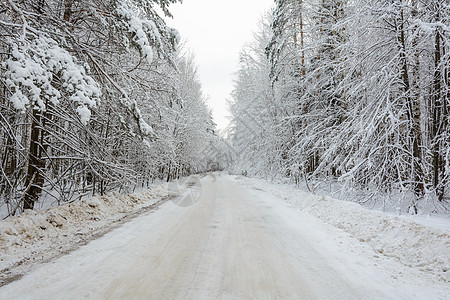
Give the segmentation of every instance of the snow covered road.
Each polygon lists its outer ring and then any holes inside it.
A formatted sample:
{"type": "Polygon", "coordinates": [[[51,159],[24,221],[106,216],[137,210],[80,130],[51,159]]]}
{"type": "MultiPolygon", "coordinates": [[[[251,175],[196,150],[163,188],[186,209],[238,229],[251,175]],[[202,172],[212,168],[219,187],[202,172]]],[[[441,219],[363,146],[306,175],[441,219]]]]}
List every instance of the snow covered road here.
{"type": "Polygon", "coordinates": [[[291,209],[271,195],[261,191],[247,189],[226,176],[209,175],[202,179],[202,192],[200,200],[190,207],[180,207],[169,201],[156,210],[138,217],[98,239],[67,255],[45,264],[36,266],[34,270],[19,280],[0,288],[0,299],[242,299],[434,299],[430,292],[410,285],[401,285],[391,280],[390,276],[374,268],[372,262],[359,256],[352,256],[351,252],[361,246],[337,229],[305,213],[291,209]]]}

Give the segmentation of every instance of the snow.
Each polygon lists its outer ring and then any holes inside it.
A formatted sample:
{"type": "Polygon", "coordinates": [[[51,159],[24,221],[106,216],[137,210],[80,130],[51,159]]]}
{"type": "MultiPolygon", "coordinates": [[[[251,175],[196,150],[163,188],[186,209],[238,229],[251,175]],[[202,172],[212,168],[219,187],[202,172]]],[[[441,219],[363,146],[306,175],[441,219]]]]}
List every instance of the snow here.
{"type": "MultiPolygon", "coordinates": [[[[200,200],[190,207],[180,207],[170,201],[162,204],[159,209],[141,215],[70,253],[52,261],[29,269],[23,278],[0,288],[0,298],[41,299],[55,298],[118,299],[158,298],[165,299],[274,299],[449,299],[450,290],[448,270],[450,255],[450,233],[444,218],[430,226],[426,224],[427,218],[412,219],[404,216],[396,216],[368,210],[356,204],[307,193],[288,185],[269,183],[263,180],[223,175],[215,173],[201,179],[202,193],[200,200]]],[[[166,196],[166,188],[162,185],[128,196],[115,194],[91,199],[36,213],[30,211],[19,217],[6,219],[0,223],[1,257],[2,269],[7,264],[14,271],[13,263],[37,258],[48,252],[55,253],[75,244],[83,243],[88,235],[109,227],[124,214],[135,211],[166,196]]]]}
{"type": "Polygon", "coordinates": [[[133,14],[128,6],[124,2],[116,9],[116,13],[123,19],[124,19],[125,25],[129,32],[134,35],[133,41],[138,45],[141,52],[143,56],[150,65],[153,60],[153,51],[148,38],[147,34],[152,35],[152,38],[158,40],[159,44],[161,44],[160,36],[158,31],[154,23],[150,20],[143,20],[138,18],[133,14]]]}
{"type": "Polygon", "coordinates": [[[342,230],[352,237],[369,246],[373,251],[374,255],[394,259],[406,267],[419,271],[419,274],[432,276],[433,280],[450,283],[450,219],[442,217],[419,217],[396,216],[378,211],[369,210],[356,203],[338,200],[327,196],[318,196],[312,195],[289,185],[279,184],[271,184],[264,180],[238,176],[239,182],[254,189],[265,191],[277,196],[293,208],[307,213],[318,218],[324,222],[342,230]]]}
{"type": "MultiPolygon", "coordinates": [[[[146,122],[141,118],[139,120],[139,126],[141,133],[145,135],[146,136],[150,135],[154,135],[154,132],[152,127],[146,122]]],[[[141,115],[140,111],[139,110],[139,115],[141,115]]]]}
{"type": "Polygon", "coordinates": [[[450,231],[450,216],[438,215],[427,214],[424,214],[420,215],[399,215],[398,217],[409,221],[413,221],[424,226],[439,229],[447,231],[450,231]]]}
{"type": "Polygon", "coordinates": [[[1,65],[6,68],[5,74],[6,82],[12,93],[11,100],[15,108],[23,112],[30,104],[34,110],[46,111],[45,99],[49,100],[52,104],[57,105],[61,97],[60,89],[54,85],[54,73],[60,76],[56,81],[62,81],[63,90],[68,93],[68,98],[77,105],[77,110],[84,125],[89,121],[90,115],[87,111],[91,108],[96,107],[98,99],[101,95],[100,87],[91,76],[87,75],[85,68],[77,63],[76,59],[68,52],[62,48],[52,39],[41,36],[29,42],[25,42],[21,45],[13,45],[12,56],[1,65]]]}
{"type": "Polygon", "coordinates": [[[88,240],[107,229],[129,215],[141,211],[167,196],[167,189],[163,184],[154,185],[151,189],[141,191],[130,195],[125,195],[114,193],[95,197],[40,211],[26,211],[18,217],[11,217],[0,222],[0,283],[5,277],[13,275],[14,268],[21,265],[35,261],[40,261],[54,257],[73,248],[77,245],[88,240]]]}
{"type": "Polygon", "coordinates": [[[148,41],[147,36],[143,30],[143,26],[142,22],[138,19],[133,17],[129,20],[130,31],[136,35],[135,42],[139,45],[144,56],[147,60],[149,64],[151,64],[153,59],[153,53],[152,49],[149,45],[148,41]]]}
{"type": "Polygon", "coordinates": [[[24,111],[26,106],[30,103],[29,102],[28,98],[24,95],[22,93],[19,89],[16,93],[11,96],[10,100],[13,104],[15,109],[22,111],[24,111]]]}
{"type": "Polygon", "coordinates": [[[80,117],[80,121],[81,121],[83,125],[86,125],[90,119],[91,115],[91,113],[89,109],[87,107],[83,106],[78,106],[80,107],[77,107],[76,111],[80,117]]]}

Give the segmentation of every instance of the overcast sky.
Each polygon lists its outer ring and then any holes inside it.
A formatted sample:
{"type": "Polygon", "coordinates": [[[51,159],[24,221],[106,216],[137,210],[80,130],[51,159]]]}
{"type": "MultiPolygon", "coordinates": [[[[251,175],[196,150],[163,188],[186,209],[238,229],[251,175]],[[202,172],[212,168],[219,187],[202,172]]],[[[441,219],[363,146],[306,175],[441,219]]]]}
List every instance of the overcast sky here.
{"type": "Polygon", "coordinates": [[[175,19],[167,20],[168,24],[179,31],[183,39],[187,40],[187,47],[191,49],[195,56],[204,93],[208,95],[210,99],[208,105],[212,108],[214,120],[217,124],[219,129],[224,129],[228,124],[227,116],[228,114],[226,100],[230,98],[230,94],[233,88],[233,74],[237,69],[239,52],[246,43],[252,40],[252,35],[257,29],[257,24],[263,14],[273,6],[274,0],[183,0],[183,4],[177,4],[169,7],[175,19]]]}

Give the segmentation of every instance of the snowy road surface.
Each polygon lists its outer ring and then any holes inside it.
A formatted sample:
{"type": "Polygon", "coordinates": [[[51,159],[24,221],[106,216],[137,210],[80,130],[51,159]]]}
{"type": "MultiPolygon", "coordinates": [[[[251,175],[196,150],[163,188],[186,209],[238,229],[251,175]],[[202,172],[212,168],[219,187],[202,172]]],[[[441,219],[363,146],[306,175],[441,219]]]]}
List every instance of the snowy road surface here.
{"type": "Polygon", "coordinates": [[[225,176],[217,177],[208,174],[202,181],[202,196],[196,204],[188,208],[179,207],[170,201],[161,206],[158,210],[142,215],[71,253],[46,264],[36,266],[31,272],[19,280],[0,288],[0,299],[426,299],[426,292],[422,295],[411,287],[399,286],[387,275],[375,270],[369,261],[351,255],[348,237],[338,243],[338,230],[304,213],[293,210],[272,196],[260,191],[247,189],[225,176]]]}

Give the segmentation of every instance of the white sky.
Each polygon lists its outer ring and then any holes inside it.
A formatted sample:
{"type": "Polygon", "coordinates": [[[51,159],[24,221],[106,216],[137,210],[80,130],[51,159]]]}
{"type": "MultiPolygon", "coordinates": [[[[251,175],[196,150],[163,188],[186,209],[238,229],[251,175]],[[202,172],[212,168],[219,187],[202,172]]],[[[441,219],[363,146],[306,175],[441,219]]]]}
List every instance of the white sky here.
{"type": "Polygon", "coordinates": [[[169,7],[175,19],[166,19],[167,23],[179,31],[183,39],[187,41],[187,46],[194,53],[198,67],[203,90],[210,98],[208,104],[212,108],[214,120],[220,130],[227,126],[229,121],[226,116],[229,115],[226,100],[230,98],[230,94],[233,88],[233,73],[237,71],[239,54],[243,46],[252,40],[252,35],[258,28],[258,22],[263,14],[273,6],[274,0],[183,0],[183,4],[176,4],[169,7]]]}

